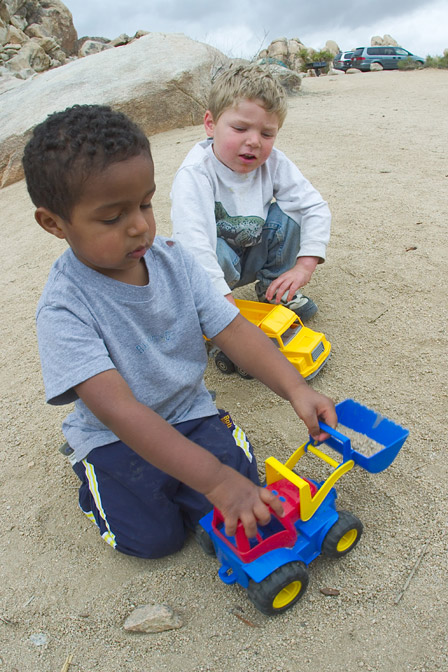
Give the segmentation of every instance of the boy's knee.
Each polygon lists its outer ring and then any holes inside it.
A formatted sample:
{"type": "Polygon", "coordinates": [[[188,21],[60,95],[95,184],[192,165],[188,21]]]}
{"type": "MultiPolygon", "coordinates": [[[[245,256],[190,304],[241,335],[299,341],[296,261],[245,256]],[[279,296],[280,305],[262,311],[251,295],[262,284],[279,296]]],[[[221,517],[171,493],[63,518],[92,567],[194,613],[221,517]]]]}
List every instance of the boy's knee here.
{"type": "Polygon", "coordinates": [[[282,211],[276,202],[275,202],[270,205],[266,219],[265,226],[274,225],[283,228],[297,228],[300,232],[300,223],[294,220],[282,211]]]}
{"type": "Polygon", "coordinates": [[[241,273],[241,261],[238,255],[227,243],[224,239],[217,237],[216,252],[219,264],[223,270],[225,279],[231,288],[239,281],[241,273]]]}
{"type": "Polygon", "coordinates": [[[164,535],[161,530],[159,534],[146,539],[140,537],[137,539],[124,538],[122,537],[116,540],[115,550],[124,554],[147,559],[156,559],[171,555],[181,550],[185,542],[186,532],[184,529],[182,532],[175,535],[164,535]]]}

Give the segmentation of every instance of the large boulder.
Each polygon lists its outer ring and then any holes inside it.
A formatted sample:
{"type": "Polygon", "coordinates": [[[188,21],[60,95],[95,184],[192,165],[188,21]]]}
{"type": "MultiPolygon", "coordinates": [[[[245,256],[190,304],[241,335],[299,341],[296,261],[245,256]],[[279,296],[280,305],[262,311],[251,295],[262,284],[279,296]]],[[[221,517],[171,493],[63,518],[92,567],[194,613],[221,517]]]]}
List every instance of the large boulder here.
{"type": "Polygon", "coordinates": [[[271,63],[276,63],[297,72],[302,72],[304,69],[304,65],[307,59],[307,49],[298,38],[294,38],[288,39],[284,37],[273,40],[269,46],[258,54],[258,59],[264,62],[271,63]]]}
{"type": "Polygon", "coordinates": [[[18,80],[24,80],[35,76],[35,74],[62,65],[69,58],[77,54],[77,36],[71,13],[60,0],[0,0],[0,94],[15,87],[18,80]]]}
{"type": "Polygon", "coordinates": [[[0,114],[0,187],[5,186],[23,177],[21,162],[24,147],[30,136],[33,128],[51,113],[75,104],[108,104],[130,116],[149,135],[174,128],[201,123],[206,107],[211,78],[216,69],[230,60],[211,46],[190,39],[181,34],[151,33],[125,46],[107,50],[66,64],[25,81],[18,87],[3,93],[0,114]]]}
{"type": "Polygon", "coordinates": [[[15,17],[17,27],[24,31],[27,26],[34,23],[40,25],[44,35],[48,37],[54,37],[58,43],[67,55],[73,54],[76,46],[77,34],[73,24],[73,19],[71,13],[65,5],[59,0],[4,0],[7,8],[11,17],[15,17]]]}
{"type": "Polygon", "coordinates": [[[386,33],[383,37],[379,36],[372,36],[371,41],[371,46],[399,46],[397,42],[393,37],[386,33]]]}
{"type": "Polygon", "coordinates": [[[325,49],[330,52],[333,56],[335,56],[341,51],[339,46],[336,42],[332,40],[328,40],[325,45],[325,49]]]}

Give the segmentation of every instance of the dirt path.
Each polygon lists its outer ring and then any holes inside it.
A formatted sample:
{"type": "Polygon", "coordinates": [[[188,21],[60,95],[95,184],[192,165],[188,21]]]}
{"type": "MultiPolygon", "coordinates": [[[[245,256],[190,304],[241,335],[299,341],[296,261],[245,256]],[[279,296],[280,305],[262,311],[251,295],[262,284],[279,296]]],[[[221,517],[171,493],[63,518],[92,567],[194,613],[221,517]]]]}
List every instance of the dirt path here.
{"type": "MultiPolygon", "coordinates": [[[[281,617],[269,618],[258,613],[239,587],[223,585],[217,576],[217,564],[190,541],[180,554],[158,561],[144,561],[116,554],[104,544],[76,506],[77,479],[57,449],[62,441],[60,423],[67,410],[45,407],[34,329],[34,309],[52,262],[65,247],[37,228],[23,182],[0,191],[3,320],[1,357],[2,443],[0,454],[1,528],[0,670],[23,672],[58,672],[69,654],[74,654],[70,672],[248,671],[329,672],[368,670],[378,672],[447,672],[448,662],[446,630],[448,613],[446,508],[448,468],[446,454],[447,379],[446,223],[448,182],[447,144],[448,74],[442,71],[372,73],[304,80],[302,93],[290,101],[290,111],[278,142],[329,202],[334,218],[328,261],[319,268],[307,290],[321,309],[309,326],[324,332],[333,345],[332,359],[312,384],[338,401],[350,396],[411,429],[410,437],[391,469],[375,477],[356,469],[339,483],[339,506],[355,512],[365,524],[365,535],[355,552],[338,561],[319,558],[310,566],[310,585],[301,603],[281,617]],[[133,604],[166,603],[182,613],[184,628],[155,635],[132,635],[121,628],[133,604]],[[319,590],[325,586],[339,589],[339,597],[325,597],[319,590]],[[30,636],[43,634],[48,643],[36,646],[30,636]],[[397,601],[420,556],[421,560],[401,598],[397,601]]],[[[283,461],[307,435],[288,405],[254,381],[220,375],[212,363],[207,373],[207,386],[218,391],[218,405],[229,409],[254,442],[260,466],[271,453],[283,461]]],[[[160,233],[169,234],[169,188],[176,168],[193,143],[204,136],[200,126],[164,133],[152,139],[158,190],[154,207],[160,233]]],[[[245,288],[239,296],[253,299],[252,288],[245,288]]]]}

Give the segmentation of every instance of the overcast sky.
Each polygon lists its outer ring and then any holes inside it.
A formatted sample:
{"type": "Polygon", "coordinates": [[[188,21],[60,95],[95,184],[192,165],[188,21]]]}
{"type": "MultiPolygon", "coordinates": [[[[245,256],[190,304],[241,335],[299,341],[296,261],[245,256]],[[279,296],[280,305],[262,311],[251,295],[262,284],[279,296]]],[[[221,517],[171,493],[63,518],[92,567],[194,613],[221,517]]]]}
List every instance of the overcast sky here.
{"type": "Polygon", "coordinates": [[[73,15],[74,24],[79,36],[99,36],[113,39],[124,32],[131,36],[139,29],[155,32],[175,33],[180,32],[194,39],[211,44],[230,56],[250,58],[273,40],[280,37],[297,37],[308,47],[319,49],[324,47],[327,40],[335,40],[343,51],[359,46],[368,46],[373,35],[390,34],[402,46],[419,56],[441,55],[448,46],[448,0],[345,0],[338,2],[331,0],[220,0],[126,0],[62,0],[73,15]]]}

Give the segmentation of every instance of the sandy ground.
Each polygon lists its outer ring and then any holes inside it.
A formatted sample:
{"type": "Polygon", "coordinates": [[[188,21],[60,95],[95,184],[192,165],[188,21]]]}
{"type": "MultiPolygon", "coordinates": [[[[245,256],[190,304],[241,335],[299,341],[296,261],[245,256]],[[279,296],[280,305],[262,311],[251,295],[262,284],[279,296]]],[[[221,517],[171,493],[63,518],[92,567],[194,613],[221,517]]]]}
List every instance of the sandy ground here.
{"type": "MultiPolygon", "coordinates": [[[[76,507],[77,479],[58,450],[62,440],[60,423],[67,410],[45,407],[35,336],[34,310],[52,262],[65,246],[38,228],[23,182],[0,191],[2,284],[2,422],[0,523],[1,527],[0,670],[11,672],[69,672],[230,671],[345,671],[444,672],[448,669],[447,638],[448,595],[447,588],[446,482],[447,350],[446,222],[448,182],[447,144],[448,74],[440,70],[346,75],[304,80],[302,92],[290,102],[290,113],[277,141],[328,201],[335,219],[327,262],[317,270],[307,290],[321,309],[309,325],[325,333],[334,348],[331,360],[311,385],[338,401],[350,396],[410,429],[410,436],[393,465],[384,474],[372,475],[357,468],[339,482],[339,505],[356,513],[366,526],[362,541],[352,553],[340,560],[319,558],[310,565],[310,588],[296,607],[276,618],[260,615],[240,587],[224,585],[217,576],[218,562],[204,555],[192,538],[178,555],[157,561],[144,561],[114,553],[76,507]],[[182,615],[183,628],[159,634],[130,634],[121,627],[134,605],[165,602],[182,615]],[[339,596],[323,596],[322,587],[338,588],[339,596]],[[71,667],[63,667],[68,655],[73,655],[71,667]]],[[[220,374],[211,361],[207,375],[208,387],[217,391],[217,403],[230,411],[252,439],[261,466],[271,453],[283,461],[307,436],[289,406],[257,382],[220,374]]],[[[176,168],[192,144],[204,136],[200,126],[160,134],[152,139],[158,189],[155,204],[159,233],[169,234],[169,188],[176,168]]],[[[239,296],[253,299],[253,288],[244,288],[239,296]]]]}

